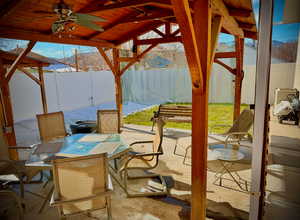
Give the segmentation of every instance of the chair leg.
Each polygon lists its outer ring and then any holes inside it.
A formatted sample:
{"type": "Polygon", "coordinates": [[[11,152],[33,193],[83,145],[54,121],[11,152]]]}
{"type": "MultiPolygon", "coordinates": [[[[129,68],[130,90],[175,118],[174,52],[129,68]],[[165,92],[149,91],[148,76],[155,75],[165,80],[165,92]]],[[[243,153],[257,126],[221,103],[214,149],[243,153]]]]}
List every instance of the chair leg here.
{"type": "Polygon", "coordinates": [[[20,178],[20,190],[21,198],[24,198],[24,183],[22,178],[20,178]]]}
{"type": "Polygon", "coordinates": [[[112,220],[111,205],[111,198],[110,197],[106,197],[107,209],[108,220],[112,220]]]}
{"type": "Polygon", "coordinates": [[[52,187],[44,200],[42,205],[38,213],[41,214],[44,209],[44,208],[49,201],[54,190],[54,186],[52,186],[52,187]]]}
{"type": "Polygon", "coordinates": [[[189,145],[186,149],[186,150],[183,162],[184,165],[190,165],[185,162],[187,157],[188,150],[193,146],[189,145]]]}

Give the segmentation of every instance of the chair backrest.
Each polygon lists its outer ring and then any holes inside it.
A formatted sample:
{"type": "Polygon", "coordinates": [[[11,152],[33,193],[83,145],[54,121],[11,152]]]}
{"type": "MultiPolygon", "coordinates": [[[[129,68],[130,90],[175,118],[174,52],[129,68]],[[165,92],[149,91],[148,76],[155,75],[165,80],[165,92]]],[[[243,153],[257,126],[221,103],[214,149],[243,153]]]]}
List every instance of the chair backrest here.
{"type": "Polygon", "coordinates": [[[159,152],[163,153],[162,143],[163,141],[163,128],[165,124],[164,120],[160,117],[152,119],[155,120],[156,124],[155,134],[153,142],[153,152],[159,152]]]}
{"type": "Polygon", "coordinates": [[[41,141],[48,141],[52,140],[56,138],[65,137],[67,134],[65,127],[64,117],[63,112],[54,112],[52,113],[44,114],[40,114],[36,116],[37,118],[40,136],[41,141]]]}
{"type": "Polygon", "coordinates": [[[93,210],[105,208],[106,206],[105,198],[98,197],[93,199],[93,195],[99,193],[104,192],[108,190],[108,177],[106,153],[102,154],[98,154],[86,156],[78,157],[71,158],[59,159],[53,161],[53,172],[55,191],[56,195],[55,197],[62,201],[66,200],[79,199],[86,198],[91,196],[91,199],[87,201],[82,201],[74,203],[70,203],[62,204],[59,208],[61,213],[65,215],[73,214],[89,210],[93,210]]]}
{"type": "Polygon", "coordinates": [[[252,125],[253,125],[254,119],[254,115],[252,111],[248,109],[244,109],[246,110],[243,110],[239,117],[236,120],[233,124],[233,126],[229,129],[227,133],[238,132],[248,132],[252,125]]]}
{"type": "Polygon", "coordinates": [[[97,132],[100,133],[107,134],[120,133],[120,128],[119,115],[118,110],[98,110],[97,113],[97,132]]]}
{"type": "Polygon", "coordinates": [[[5,137],[4,136],[3,129],[0,128],[0,160],[9,160],[9,154],[8,145],[5,137]]]}

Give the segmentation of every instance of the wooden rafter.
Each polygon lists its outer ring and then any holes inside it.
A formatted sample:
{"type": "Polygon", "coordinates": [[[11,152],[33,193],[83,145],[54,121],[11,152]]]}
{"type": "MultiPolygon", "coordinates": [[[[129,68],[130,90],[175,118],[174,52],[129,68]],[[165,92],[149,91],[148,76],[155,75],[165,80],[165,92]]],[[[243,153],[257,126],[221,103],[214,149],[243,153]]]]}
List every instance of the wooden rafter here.
{"type": "Polygon", "coordinates": [[[59,37],[55,35],[51,34],[45,34],[40,32],[23,30],[21,29],[17,29],[9,27],[2,27],[4,26],[0,27],[0,37],[5,38],[15,39],[26,40],[37,40],[43,42],[51,42],[55,43],[72,44],[86,46],[88,46],[110,47],[111,48],[116,46],[112,43],[104,40],[87,40],[82,38],[65,36],[59,37]]]}
{"type": "Polygon", "coordinates": [[[163,4],[170,5],[170,1],[168,0],[139,0],[137,1],[128,0],[120,2],[114,3],[113,3],[101,6],[97,6],[90,10],[85,10],[85,13],[98,12],[110,10],[113,10],[125,8],[139,7],[149,5],[159,4],[163,4]]]}
{"type": "Polygon", "coordinates": [[[126,33],[119,39],[114,41],[115,46],[116,45],[119,45],[138,36],[142,35],[152,30],[153,29],[158,27],[162,25],[164,23],[161,21],[154,21],[141,27],[137,29],[135,29],[131,31],[126,33]]]}
{"type": "Polygon", "coordinates": [[[234,17],[231,16],[228,9],[224,3],[223,0],[213,0],[211,1],[212,5],[213,13],[218,15],[223,16],[223,28],[229,33],[236,36],[243,38],[244,36],[243,30],[239,27],[237,22],[234,17]]]}
{"type": "Polygon", "coordinates": [[[25,56],[29,53],[36,43],[36,41],[30,41],[27,46],[27,48],[22,51],[11,66],[7,72],[6,76],[6,80],[9,82],[15,71],[20,63],[25,56]]]}
{"type": "Polygon", "coordinates": [[[120,24],[123,20],[128,19],[134,18],[140,14],[136,12],[132,12],[132,13],[124,15],[117,19],[107,25],[106,25],[103,27],[104,31],[96,31],[91,34],[90,35],[85,38],[90,40],[96,38],[100,35],[110,30],[120,24]]]}
{"type": "Polygon", "coordinates": [[[166,36],[162,38],[143,39],[139,40],[136,41],[136,45],[144,45],[159,44],[168,43],[181,42],[181,36],[174,36],[176,37],[170,36],[166,36]]]}
{"type": "Polygon", "coordinates": [[[41,85],[41,84],[40,80],[35,77],[34,75],[25,69],[21,67],[18,67],[18,69],[34,81],[39,85],[41,85]]]}
{"type": "Polygon", "coordinates": [[[119,22],[119,24],[130,23],[137,23],[146,21],[157,20],[165,19],[167,18],[174,17],[174,14],[172,12],[168,11],[156,11],[158,12],[153,12],[152,14],[139,17],[135,17],[123,19],[123,20],[119,22]]]}

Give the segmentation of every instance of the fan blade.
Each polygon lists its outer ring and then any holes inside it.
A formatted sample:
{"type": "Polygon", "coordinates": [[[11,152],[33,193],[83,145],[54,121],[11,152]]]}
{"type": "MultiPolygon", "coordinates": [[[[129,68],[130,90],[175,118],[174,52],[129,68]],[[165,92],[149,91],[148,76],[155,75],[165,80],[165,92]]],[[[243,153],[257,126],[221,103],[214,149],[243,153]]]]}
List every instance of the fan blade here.
{"type": "Polygon", "coordinates": [[[100,31],[104,31],[104,29],[100,26],[90,21],[87,20],[83,20],[78,19],[74,20],[74,22],[82,26],[95,30],[100,31]]]}
{"type": "Polygon", "coordinates": [[[71,14],[77,18],[75,19],[87,21],[100,22],[106,22],[107,20],[103,18],[96,16],[87,14],[77,13],[75,13],[71,14]]]}

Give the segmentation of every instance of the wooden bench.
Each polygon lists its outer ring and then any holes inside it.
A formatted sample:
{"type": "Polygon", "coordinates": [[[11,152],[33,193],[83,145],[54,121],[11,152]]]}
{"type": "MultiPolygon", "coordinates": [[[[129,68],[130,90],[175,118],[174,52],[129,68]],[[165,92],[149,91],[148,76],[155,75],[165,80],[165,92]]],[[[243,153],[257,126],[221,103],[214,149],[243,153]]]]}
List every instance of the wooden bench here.
{"type": "Polygon", "coordinates": [[[187,105],[159,105],[159,107],[158,111],[153,111],[154,115],[151,120],[153,121],[152,130],[153,132],[154,122],[153,118],[159,117],[163,117],[164,121],[169,122],[187,123],[191,123],[192,117],[192,107],[187,105]]]}

